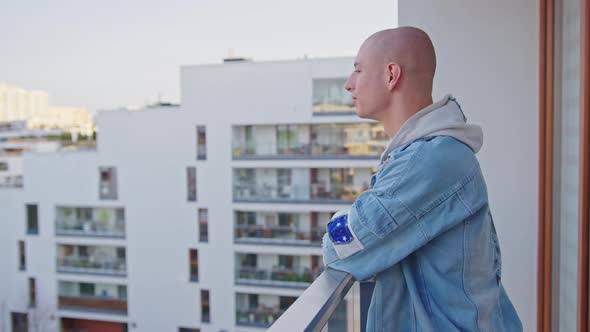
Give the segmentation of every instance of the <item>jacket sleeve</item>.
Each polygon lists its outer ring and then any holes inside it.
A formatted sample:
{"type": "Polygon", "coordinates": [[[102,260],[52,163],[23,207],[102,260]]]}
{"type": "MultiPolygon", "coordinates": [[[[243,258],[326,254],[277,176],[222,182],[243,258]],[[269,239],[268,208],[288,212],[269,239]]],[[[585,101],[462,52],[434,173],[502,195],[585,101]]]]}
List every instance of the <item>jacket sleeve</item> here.
{"type": "MultiPolygon", "coordinates": [[[[325,266],[350,273],[358,280],[365,280],[396,264],[440,234],[457,225],[487,203],[487,194],[479,166],[471,150],[459,142],[451,138],[417,142],[391,156],[390,161],[377,173],[374,187],[362,193],[347,211],[338,212],[335,217],[346,215],[346,232],[353,240],[342,241],[333,226],[334,216],[328,226],[328,230],[323,239],[323,257],[325,266]]],[[[344,221],[341,216],[338,221],[344,221]]]]}

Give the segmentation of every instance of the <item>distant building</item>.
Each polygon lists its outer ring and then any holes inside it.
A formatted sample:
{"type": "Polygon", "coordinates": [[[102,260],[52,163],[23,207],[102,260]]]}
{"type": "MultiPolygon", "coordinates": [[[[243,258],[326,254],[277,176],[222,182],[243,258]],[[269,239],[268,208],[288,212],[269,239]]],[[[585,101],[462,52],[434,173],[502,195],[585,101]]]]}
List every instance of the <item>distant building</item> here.
{"type": "Polygon", "coordinates": [[[48,93],[44,91],[30,90],[4,84],[0,84],[0,121],[27,121],[28,128],[39,129],[56,129],[91,136],[94,130],[94,126],[91,114],[84,109],[75,107],[50,106],[48,102],[48,93]]]}

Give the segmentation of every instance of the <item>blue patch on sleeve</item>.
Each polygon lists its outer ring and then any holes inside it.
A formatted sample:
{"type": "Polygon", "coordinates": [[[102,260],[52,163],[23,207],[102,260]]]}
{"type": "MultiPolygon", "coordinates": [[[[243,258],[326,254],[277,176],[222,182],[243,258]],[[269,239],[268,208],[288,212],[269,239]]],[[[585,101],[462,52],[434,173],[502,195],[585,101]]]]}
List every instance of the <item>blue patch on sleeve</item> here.
{"type": "Polygon", "coordinates": [[[348,214],[343,214],[331,220],[327,225],[327,233],[329,234],[330,238],[334,244],[345,244],[350,243],[353,239],[352,234],[348,227],[348,214]]]}

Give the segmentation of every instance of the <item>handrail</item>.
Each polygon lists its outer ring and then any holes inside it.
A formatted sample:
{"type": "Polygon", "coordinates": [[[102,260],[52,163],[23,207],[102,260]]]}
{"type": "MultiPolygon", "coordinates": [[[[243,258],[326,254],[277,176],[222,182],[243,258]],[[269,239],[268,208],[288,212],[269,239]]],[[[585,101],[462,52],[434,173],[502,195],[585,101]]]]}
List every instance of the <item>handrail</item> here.
{"type": "Polygon", "coordinates": [[[313,332],[320,332],[324,326],[329,320],[336,310],[338,306],[353,285],[355,281],[351,274],[341,271],[328,268],[308,287],[288,309],[267,331],[272,332],[298,331],[313,332]]]}

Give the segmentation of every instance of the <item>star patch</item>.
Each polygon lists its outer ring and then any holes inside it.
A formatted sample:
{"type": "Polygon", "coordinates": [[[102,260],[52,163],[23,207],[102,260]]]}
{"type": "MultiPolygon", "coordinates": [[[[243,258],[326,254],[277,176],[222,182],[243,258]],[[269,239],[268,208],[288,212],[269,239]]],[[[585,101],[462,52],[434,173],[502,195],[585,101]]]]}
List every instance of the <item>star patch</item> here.
{"type": "Polygon", "coordinates": [[[327,224],[327,231],[331,239],[334,244],[347,244],[353,241],[354,237],[353,237],[352,233],[348,227],[348,214],[342,214],[337,216],[333,219],[327,224]]]}

